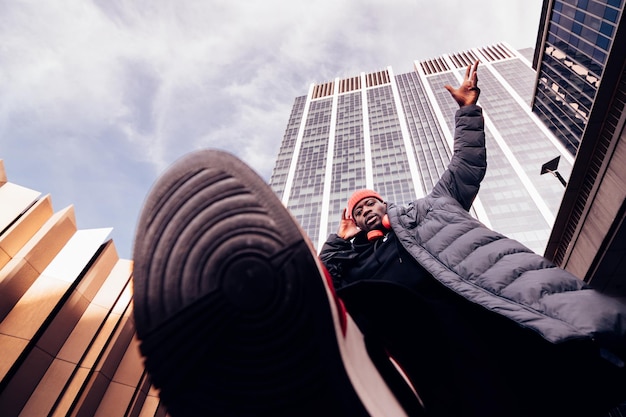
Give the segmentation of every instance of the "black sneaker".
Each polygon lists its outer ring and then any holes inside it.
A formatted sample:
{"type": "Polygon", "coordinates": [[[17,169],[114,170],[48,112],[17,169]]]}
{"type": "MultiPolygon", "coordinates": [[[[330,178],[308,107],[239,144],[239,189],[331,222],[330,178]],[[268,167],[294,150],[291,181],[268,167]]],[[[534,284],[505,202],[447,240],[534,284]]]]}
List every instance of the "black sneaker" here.
{"type": "Polygon", "coordinates": [[[147,198],[138,223],[134,246],[134,316],[146,367],[170,416],[406,416],[413,413],[403,407],[368,356],[361,334],[336,297],[325,271],[308,239],[274,193],[258,175],[234,156],[220,151],[208,150],[193,153],[177,161],[155,184],[147,198]]]}

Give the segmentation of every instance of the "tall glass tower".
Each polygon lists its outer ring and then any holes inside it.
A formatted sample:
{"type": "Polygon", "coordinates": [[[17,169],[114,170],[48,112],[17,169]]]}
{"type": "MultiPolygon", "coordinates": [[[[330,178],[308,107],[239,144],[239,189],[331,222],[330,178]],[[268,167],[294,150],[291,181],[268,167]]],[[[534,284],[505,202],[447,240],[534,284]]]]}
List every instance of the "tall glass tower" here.
{"type": "Polygon", "coordinates": [[[624,22],[624,0],[544,0],[533,64],[538,73],[533,110],[576,157],[555,223],[545,251],[546,257],[601,290],[626,296],[626,199],[626,132],[624,128],[626,103],[626,26],[624,22]]]}
{"type": "Polygon", "coordinates": [[[591,112],[600,84],[604,78],[609,58],[620,61],[616,65],[623,65],[625,50],[623,42],[616,42],[619,27],[624,8],[624,0],[544,0],[542,16],[542,27],[535,52],[534,67],[538,69],[537,93],[532,105],[533,110],[563,143],[572,154],[576,154],[591,112]]]}
{"type": "Polygon", "coordinates": [[[498,231],[518,240],[537,252],[543,252],[563,194],[563,185],[551,175],[540,175],[542,164],[560,156],[559,174],[568,178],[574,158],[530,110],[536,74],[527,58],[529,51],[517,52],[504,43],[441,56],[415,63],[413,72],[395,75],[390,67],[383,70],[311,85],[307,95],[296,98],[269,184],[300,223],[319,249],[329,234],[337,230],[342,210],[352,192],[360,188],[374,188],[388,201],[403,204],[429,193],[449,163],[453,140],[454,114],[458,106],[445,89],[444,84],[459,85],[468,65],[479,59],[480,104],[485,117],[488,158],[488,171],[472,210],[479,220],[498,231]]]}

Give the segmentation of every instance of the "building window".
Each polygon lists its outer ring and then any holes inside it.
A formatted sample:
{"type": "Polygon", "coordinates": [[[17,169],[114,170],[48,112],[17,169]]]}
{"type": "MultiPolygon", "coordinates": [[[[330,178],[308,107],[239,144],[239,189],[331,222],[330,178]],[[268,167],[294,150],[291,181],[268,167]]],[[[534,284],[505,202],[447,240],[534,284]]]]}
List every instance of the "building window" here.
{"type": "Polygon", "coordinates": [[[556,1],[554,5],[554,9],[555,11],[559,11],[559,13],[562,9],[562,3],[560,1],[556,1]]]}
{"type": "Polygon", "coordinates": [[[608,37],[612,37],[613,36],[614,26],[606,22],[602,22],[601,26],[600,27],[600,32],[608,37]]]}
{"type": "Polygon", "coordinates": [[[608,51],[610,43],[609,39],[601,35],[598,35],[596,42],[596,45],[603,49],[603,50],[608,51]]]}
{"type": "Polygon", "coordinates": [[[579,24],[579,23],[575,23],[572,25],[572,29],[573,33],[580,35],[582,31],[582,25],[579,24]]]}
{"type": "Polygon", "coordinates": [[[604,14],[604,19],[614,23],[617,23],[618,11],[609,7],[606,7],[604,14]]]}

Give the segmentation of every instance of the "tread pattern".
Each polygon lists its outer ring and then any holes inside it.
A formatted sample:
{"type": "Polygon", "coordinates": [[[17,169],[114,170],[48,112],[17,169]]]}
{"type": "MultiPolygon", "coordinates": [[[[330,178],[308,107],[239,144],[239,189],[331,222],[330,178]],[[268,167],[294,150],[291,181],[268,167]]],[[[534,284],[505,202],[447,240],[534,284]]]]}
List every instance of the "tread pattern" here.
{"type": "Polygon", "coordinates": [[[208,415],[366,415],[345,373],[338,350],[329,303],[311,247],[288,212],[260,177],[235,157],[219,151],[200,151],[178,161],[155,183],[139,220],[134,251],[135,266],[134,287],[136,325],[147,367],[171,414],[190,415],[197,413],[208,415]]]}

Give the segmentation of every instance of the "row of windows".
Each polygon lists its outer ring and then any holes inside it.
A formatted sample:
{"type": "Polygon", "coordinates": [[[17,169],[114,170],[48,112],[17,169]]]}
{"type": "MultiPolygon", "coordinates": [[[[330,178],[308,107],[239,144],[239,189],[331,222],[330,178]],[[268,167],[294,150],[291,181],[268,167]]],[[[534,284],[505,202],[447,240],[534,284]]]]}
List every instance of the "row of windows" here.
{"type": "Polygon", "coordinates": [[[430,192],[445,170],[449,161],[450,153],[446,140],[429,103],[426,99],[426,93],[416,72],[399,76],[399,90],[413,146],[413,156],[417,160],[420,171],[420,179],[423,192],[430,192]]]}
{"type": "Polygon", "coordinates": [[[596,93],[597,89],[582,81],[580,77],[570,71],[566,73],[561,64],[557,61],[547,57],[542,67],[541,77],[539,80],[543,88],[551,89],[553,94],[558,95],[563,102],[568,104],[573,103],[573,108],[576,119],[581,121],[582,124],[586,123],[589,113],[593,104],[593,99],[596,93]]]}
{"type": "Polygon", "coordinates": [[[550,93],[550,90],[537,89],[537,93],[533,110],[538,116],[541,121],[547,126],[572,155],[576,155],[582,132],[574,131],[572,129],[578,130],[579,126],[577,124],[565,123],[563,122],[569,118],[563,111],[569,107],[552,99],[553,94],[546,94],[545,92],[550,93]]]}
{"type": "MultiPolygon", "coordinates": [[[[549,30],[547,40],[547,44],[556,45],[560,48],[564,45],[568,45],[568,49],[572,49],[578,51],[578,55],[583,56],[578,61],[582,63],[582,65],[593,71],[594,67],[603,68],[607,58],[607,53],[603,50],[588,42],[583,40],[577,35],[566,29],[551,24],[549,30]]],[[[569,52],[568,56],[573,56],[569,52]]],[[[602,73],[600,71],[595,73],[602,73]]]]}
{"type": "Polygon", "coordinates": [[[306,97],[298,97],[295,101],[279,152],[269,183],[272,188],[280,198],[286,185],[287,173],[289,169],[298,133],[298,127],[302,118],[306,97]]]}
{"type": "MultiPolygon", "coordinates": [[[[520,107],[518,103],[514,101],[503,85],[489,72],[483,72],[481,79],[481,102],[486,108],[489,117],[521,166],[537,191],[555,215],[560,204],[560,194],[562,187],[558,181],[552,182],[546,182],[544,178],[540,176],[540,169],[543,164],[560,154],[559,150],[545,137],[538,126],[530,120],[525,110],[520,107]]],[[[494,151],[499,152],[499,146],[491,138],[491,133],[487,132],[488,144],[493,146],[488,148],[489,159],[490,165],[493,159],[494,151]]],[[[572,165],[564,160],[561,164],[561,171],[568,175],[572,165]]],[[[510,190],[498,193],[498,198],[505,198],[516,191],[510,190]]],[[[490,167],[487,174],[495,174],[490,172],[494,168],[490,167]]],[[[518,175],[511,171],[512,178],[518,175]]],[[[502,155],[502,159],[506,160],[506,156],[502,155]]],[[[531,89],[532,84],[528,84],[531,89]]]]}
{"type": "Polygon", "coordinates": [[[553,9],[562,14],[570,17],[581,23],[585,21],[585,15],[593,16],[609,22],[615,23],[619,20],[619,16],[623,6],[622,4],[623,0],[611,0],[607,1],[597,0],[565,0],[563,1],[556,1],[553,9]]]}
{"type": "MultiPolygon", "coordinates": [[[[584,98],[583,94],[573,95],[567,88],[567,84],[564,89],[561,85],[562,81],[558,76],[548,71],[544,71],[539,81],[536,94],[541,95],[544,100],[549,100],[550,104],[549,108],[555,110],[557,114],[561,115],[564,124],[571,126],[573,133],[580,137],[588,119],[589,109],[589,103],[581,102],[584,98]]],[[[577,91],[573,89],[574,94],[577,91]]]]}
{"type": "MultiPolygon", "coordinates": [[[[602,22],[597,19],[578,11],[575,14],[585,16],[586,24],[580,23],[558,13],[553,13],[552,22],[559,25],[562,29],[564,33],[570,33],[570,38],[577,39],[579,44],[584,41],[597,46],[606,51],[609,50],[615,26],[607,22],[602,22]],[[571,36],[572,33],[578,36],[571,36]]],[[[550,30],[558,34],[559,30],[550,30]]]]}
{"type": "Polygon", "coordinates": [[[524,64],[521,60],[509,60],[492,64],[503,77],[521,98],[530,106],[533,96],[533,86],[536,76],[535,72],[529,66],[524,64]]]}

